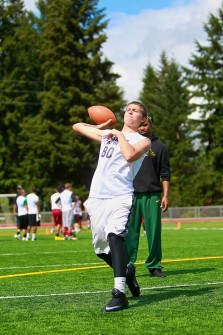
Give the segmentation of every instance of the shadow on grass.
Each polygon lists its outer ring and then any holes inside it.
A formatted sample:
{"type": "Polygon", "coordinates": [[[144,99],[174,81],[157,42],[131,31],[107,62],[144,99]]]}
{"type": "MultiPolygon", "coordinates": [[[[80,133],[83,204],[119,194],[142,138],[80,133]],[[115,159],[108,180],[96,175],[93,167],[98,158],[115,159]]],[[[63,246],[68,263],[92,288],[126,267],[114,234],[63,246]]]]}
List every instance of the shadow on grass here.
{"type": "MultiPolygon", "coordinates": [[[[217,270],[214,268],[202,268],[200,269],[186,269],[180,270],[164,271],[167,276],[175,275],[188,274],[198,274],[202,273],[217,270]]],[[[156,278],[158,277],[153,277],[149,276],[149,273],[144,273],[146,274],[138,275],[137,273],[137,277],[143,277],[156,278]]],[[[162,279],[166,279],[164,278],[159,278],[162,279]]]]}
{"type": "Polygon", "coordinates": [[[203,268],[199,269],[192,269],[176,270],[166,272],[167,275],[171,275],[186,274],[192,273],[193,274],[198,273],[198,274],[200,273],[212,271],[217,270],[214,268],[203,268]]]}
{"type": "Polygon", "coordinates": [[[186,296],[188,299],[205,294],[210,293],[211,293],[218,288],[208,287],[203,287],[205,288],[200,288],[196,289],[192,288],[173,289],[156,289],[156,293],[142,294],[136,301],[136,298],[130,297],[128,301],[135,302],[133,306],[131,307],[138,307],[146,305],[150,305],[154,303],[158,304],[157,303],[162,301],[166,301],[171,299],[178,298],[182,296],[186,296]]]}

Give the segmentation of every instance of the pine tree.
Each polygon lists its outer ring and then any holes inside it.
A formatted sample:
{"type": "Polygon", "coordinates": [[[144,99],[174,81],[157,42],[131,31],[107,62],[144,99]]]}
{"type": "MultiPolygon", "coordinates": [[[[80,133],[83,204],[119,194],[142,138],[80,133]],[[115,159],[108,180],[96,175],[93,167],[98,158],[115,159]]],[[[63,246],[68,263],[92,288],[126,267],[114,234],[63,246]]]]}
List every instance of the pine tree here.
{"type": "Polygon", "coordinates": [[[188,115],[192,112],[189,103],[189,96],[184,84],[184,77],[181,69],[174,60],[168,61],[165,51],[161,53],[159,69],[155,71],[150,64],[144,74],[143,84],[144,83],[140,98],[145,104],[149,111],[154,117],[154,131],[162,142],[167,146],[169,153],[171,169],[171,181],[170,206],[185,206],[185,202],[189,205],[193,200],[189,196],[185,199],[187,185],[187,181],[192,171],[192,165],[193,149],[192,140],[190,136],[190,129],[188,121],[188,115]]]}
{"type": "Polygon", "coordinates": [[[21,164],[21,171],[26,170],[26,183],[37,184],[43,190],[47,197],[57,183],[68,181],[72,182],[77,192],[82,192],[86,197],[97,159],[98,145],[87,139],[76,135],[71,128],[74,122],[90,122],[87,109],[91,105],[104,105],[110,108],[115,112],[120,110],[123,103],[123,93],[115,82],[119,76],[111,71],[113,63],[103,56],[102,47],[107,38],[104,32],[108,22],[104,20],[103,10],[97,8],[97,1],[84,0],[50,0],[46,1],[40,0],[37,2],[40,12],[40,17],[38,21],[38,28],[41,38],[40,58],[44,84],[44,88],[38,95],[41,105],[40,113],[33,118],[26,119],[23,125],[23,140],[19,146],[24,158],[21,164]]]}
{"type": "Polygon", "coordinates": [[[191,95],[195,106],[200,114],[200,121],[197,128],[198,136],[200,143],[200,161],[203,164],[199,164],[200,169],[197,176],[198,180],[203,180],[197,186],[200,190],[203,200],[207,204],[212,204],[216,205],[222,203],[223,195],[223,145],[223,103],[222,99],[223,93],[223,70],[222,72],[223,58],[223,3],[215,15],[210,13],[208,21],[203,27],[207,35],[207,41],[204,45],[196,41],[196,53],[191,56],[190,63],[191,67],[186,69],[189,83],[191,87],[191,95]]]}
{"type": "Polygon", "coordinates": [[[23,1],[17,0],[1,1],[1,47],[0,60],[1,68],[0,73],[1,77],[0,86],[0,100],[1,130],[2,138],[1,155],[4,178],[1,178],[0,184],[2,190],[6,191],[10,188],[14,188],[18,180],[23,177],[24,172],[19,173],[18,167],[22,158],[18,149],[23,120],[29,115],[34,115],[38,112],[39,104],[36,97],[36,93],[40,67],[36,55],[36,48],[38,48],[38,34],[34,28],[35,22],[34,16],[30,13],[24,10],[24,5],[23,1]]]}
{"type": "Polygon", "coordinates": [[[151,64],[148,64],[144,72],[143,83],[143,88],[141,92],[140,93],[140,99],[145,105],[149,114],[155,114],[155,111],[157,107],[158,101],[157,97],[159,90],[159,77],[155,70],[151,64]]]}

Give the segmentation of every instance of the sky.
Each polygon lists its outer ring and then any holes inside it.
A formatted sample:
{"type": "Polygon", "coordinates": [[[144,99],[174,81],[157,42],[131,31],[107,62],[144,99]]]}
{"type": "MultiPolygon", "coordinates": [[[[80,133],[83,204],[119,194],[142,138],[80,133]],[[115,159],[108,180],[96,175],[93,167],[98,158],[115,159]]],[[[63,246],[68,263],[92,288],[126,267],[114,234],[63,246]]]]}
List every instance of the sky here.
{"type": "MultiPolygon", "coordinates": [[[[142,86],[142,81],[146,67],[149,63],[158,70],[161,52],[165,51],[169,59],[174,58],[178,64],[188,66],[191,55],[196,52],[195,41],[199,41],[201,44],[207,42],[207,36],[203,27],[208,20],[210,13],[217,14],[217,9],[221,6],[222,0],[98,0],[98,8],[105,8],[105,19],[109,20],[108,27],[106,31],[107,41],[103,47],[104,54],[108,59],[114,63],[113,71],[118,73],[121,77],[117,82],[120,87],[124,90],[126,101],[138,100],[142,86]]],[[[24,0],[27,9],[35,11],[35,0],[24,0]]]]}

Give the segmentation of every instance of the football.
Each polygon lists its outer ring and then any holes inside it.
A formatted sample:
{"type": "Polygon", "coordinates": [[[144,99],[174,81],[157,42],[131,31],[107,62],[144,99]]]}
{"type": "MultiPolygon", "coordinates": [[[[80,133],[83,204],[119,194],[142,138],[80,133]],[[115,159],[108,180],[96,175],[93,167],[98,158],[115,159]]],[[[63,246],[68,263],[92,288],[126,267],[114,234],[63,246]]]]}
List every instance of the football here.
{"type": "Polygon", "coordinates": [[[109,120],[110,119],[112,119],[111,123],[108,125],[111,126],[115,125],[116,121],[116,119],[115,115],[109,108],[102,106],[92,106],[88,108],[88,113],[91,119],[97,124],[101,124],[109,120]]]}

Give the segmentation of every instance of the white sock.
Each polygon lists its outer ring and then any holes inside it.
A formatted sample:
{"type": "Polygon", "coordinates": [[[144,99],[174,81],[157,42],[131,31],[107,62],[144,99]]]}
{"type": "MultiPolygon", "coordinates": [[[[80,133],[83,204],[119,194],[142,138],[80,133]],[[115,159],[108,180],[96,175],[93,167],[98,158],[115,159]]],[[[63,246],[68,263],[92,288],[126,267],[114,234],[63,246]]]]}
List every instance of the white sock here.
{"type": "Polygon", "coordinates": [[[36,236],[36,234],[34,232],[32,235],[32,239],[34,240],[36,236]]]}
{"type": "Polygon", "coordinates": [[[28,240],[30,236],[30,233],[27,233],[26,237],[27,237],[28,240]]]}
{"type": "Polygon", "coordinates": [[[118,289],[121,292],[125,293],[126,277],[115,277],[114,280],[114,288],[118,289]]]}

